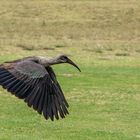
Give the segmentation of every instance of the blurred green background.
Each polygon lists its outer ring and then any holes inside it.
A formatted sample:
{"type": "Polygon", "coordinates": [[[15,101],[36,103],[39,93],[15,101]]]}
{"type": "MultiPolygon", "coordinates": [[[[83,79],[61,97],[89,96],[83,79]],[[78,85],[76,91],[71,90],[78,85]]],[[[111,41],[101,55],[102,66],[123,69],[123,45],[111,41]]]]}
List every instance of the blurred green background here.
{"type": "Polygon", "coordinates": [[[55,56],[59,54],[68,54],[78,65],[83,72],[80,73],[68,64],[53,66],[70,106],[69,110],[70,114],[64,119],[52,122],[45,119],[32,109],[28,108],[26,104],[1,88],[0,89],[0,140],[75,140],[135,140],[140,139],[140,0],[75,0],[21,0],[0,0],[0,62],[22,58],[26,56],[55,56]]]}

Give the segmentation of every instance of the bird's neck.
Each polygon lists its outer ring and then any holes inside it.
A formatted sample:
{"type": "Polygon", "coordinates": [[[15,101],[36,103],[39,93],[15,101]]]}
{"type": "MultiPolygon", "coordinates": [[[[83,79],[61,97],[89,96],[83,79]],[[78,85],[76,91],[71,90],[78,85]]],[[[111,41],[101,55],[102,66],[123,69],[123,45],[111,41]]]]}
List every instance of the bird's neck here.
{"type": "Polygon", "coordinates": [[[39,57],[40,64],[44,65],[45,66],[51,66],[52,65],[62,63],[58,61],[57,57],[51,58],[39,57]]]}
{"type": "Polygon", "coordinates": [[[50,65],[59,64],[60,63],[55,56],[54,58],[50,58],[48,62],[46,63],[50,65]]]}

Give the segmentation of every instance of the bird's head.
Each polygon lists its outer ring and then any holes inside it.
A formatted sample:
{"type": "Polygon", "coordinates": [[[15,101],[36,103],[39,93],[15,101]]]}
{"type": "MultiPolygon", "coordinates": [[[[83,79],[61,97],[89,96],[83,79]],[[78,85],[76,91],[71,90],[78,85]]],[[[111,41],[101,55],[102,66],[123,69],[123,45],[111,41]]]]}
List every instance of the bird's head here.
{"type": "Polygon", "coordinates": [[[60,63],[67,63],[73,65],[75,67],[81,72],[80,68],[70,59],[69,60],[68,56],[64,55],[61,55],[57,57],[57,59],[59,62],[60,63]]]}

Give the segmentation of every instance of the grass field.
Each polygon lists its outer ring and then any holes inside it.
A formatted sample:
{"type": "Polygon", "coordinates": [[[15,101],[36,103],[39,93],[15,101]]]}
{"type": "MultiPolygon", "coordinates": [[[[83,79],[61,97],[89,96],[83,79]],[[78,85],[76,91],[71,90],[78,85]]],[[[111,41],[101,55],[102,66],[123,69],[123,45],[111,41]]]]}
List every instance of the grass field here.
{"type": "Polygon", "coordinates": [[[22,101],[13,96],[0,87],[0,140],[140,140],[140,0],[134,0],[61,0],[26,0],[22,1],[16,0],[0,0],[0,63],[6,61],[34,55],[50,56],[54,56],[58,54],[64,53],[68,55],[78,64],[82,71],[81,73],[69,65],[58,65],[53,67],[57,75],[66,97],[70,105],[69,112],[71,113],[65,118],[55,122],[47,121],[31,109],[22,101]]]}

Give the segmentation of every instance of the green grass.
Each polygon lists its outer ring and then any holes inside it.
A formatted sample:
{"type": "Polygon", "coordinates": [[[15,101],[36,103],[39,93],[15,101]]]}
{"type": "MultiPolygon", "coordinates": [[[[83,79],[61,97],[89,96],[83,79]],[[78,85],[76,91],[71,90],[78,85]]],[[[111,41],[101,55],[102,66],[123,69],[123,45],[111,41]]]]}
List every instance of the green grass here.
{"type": "Polygon", "coordinates": [[[64,119],[52,122],[46,120],[32,109],[28,108],[26,104],[1,88],[0,89],[0,140],[47,140],[132,140],[136,140],[140,139],[140,53],[140,4],[139,0],[117,0],[65,0],[61,1],[57,0],[32,0],[28,1],[8,0],[7,1],[1,0],[0,3],[0,62],[12,60],[32,55],[53,56],[63,53],[68,54],[78,65],[82,71],[81,73],[69,65],[61,65],[53,66],[70,106],[69,110],[70,114],[64,119]]]}

